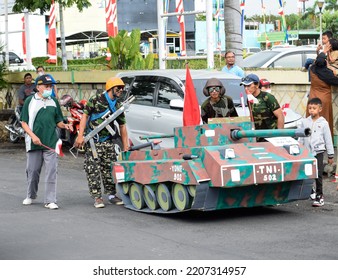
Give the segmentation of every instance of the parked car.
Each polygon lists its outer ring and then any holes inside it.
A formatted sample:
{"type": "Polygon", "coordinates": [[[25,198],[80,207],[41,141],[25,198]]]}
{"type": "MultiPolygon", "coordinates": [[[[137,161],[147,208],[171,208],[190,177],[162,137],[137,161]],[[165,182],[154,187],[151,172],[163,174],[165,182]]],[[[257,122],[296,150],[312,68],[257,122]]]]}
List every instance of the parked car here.
{"type": "Polygon", "coordinates": [[[242,67],[245,68],[300,68],[304,65],[307,58],[311,58],[315,59],[317,55],[316,53],[316,49],[307,47],[293,47],[291,48],[274,48],[270,50],[266,50],[252,55],[243,60],[242,67]]]}
{"type": "MultiPolygon", "coordinates": [[[[185,86],[186,70],[154,70],[150,71],[135,71],[121,72],[116,75],[124,81],[126,85],[123,99],[132,95],[136,98],[126,112],[127,126],[130,139],[134,145],[145,143],[145,141],[138,138],[141,136],[145,136],[169,134],[173,134],[173,128],[182,126],[182,114],[185,86]]],[[[244,110],[241,105],[240,98],[242,92],[246,102],[246,96],[243,86],[240,86],[241,78],[234,75],[225,73],[220,71],[198,70],[190,70],[199,103],[201,105],[206,98],[202,91],[204,86],[209,78],[217,78],[221,80],[226,90],[226,94],[233,98],[237,111],[240,116],[249,115],[247,107],[244,110]]],[[[293,112],[286,115],[286,127],[297,127],[297,121],[302,117],[291,109],[287,109],[293,112]]],[[[161,147],[173,147],[173,138],[162,138],[161,147]]]]}
{"type": "Polygon", "coordinates": [[[257,47],[245,47],[247,48],[243,48],[243,54],[244,52],[246,56],[250,56],[254,54],[262,51],[261,48],[257,47]]]}
{"type": "MultiPolygon", "coordinates": [[[[17,71],[32,70],[36,70],[34,66],[32,65],[29,70],[28,67],[27,63],[14,52],[10,51],[8,52],[9,58],[9,65],[8,70],[11,71],[17,71]]],[[[3,63],[5,60],[5,52],[1,52],[0,55],[0,63],[3,63]]]]}

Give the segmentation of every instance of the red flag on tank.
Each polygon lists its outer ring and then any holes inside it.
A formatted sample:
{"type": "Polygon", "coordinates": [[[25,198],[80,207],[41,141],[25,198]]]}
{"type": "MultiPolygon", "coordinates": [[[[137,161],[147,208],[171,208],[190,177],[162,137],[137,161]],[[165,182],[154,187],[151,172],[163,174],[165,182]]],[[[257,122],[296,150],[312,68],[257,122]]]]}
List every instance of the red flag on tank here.
{"type": "Polygon", "coordinates": [[[48,46],[48,53],[49,59],[45,62],[57,64],[56,63],[57,61],[57,54],[56,49],[57,51],[56,42],[56,20],[55,5],[54,0],[52,2],[52,4],[50,10],[49,23],[49,27],[48,46]]]}
{"type": "Polygon", "coordinates": [[[185,96],[184,94],[183,120],[183,126],[188,126],[199,125],[201,121],[200,110],[196,93],[193,82],[188,65],[186,67],[185,96]]]}

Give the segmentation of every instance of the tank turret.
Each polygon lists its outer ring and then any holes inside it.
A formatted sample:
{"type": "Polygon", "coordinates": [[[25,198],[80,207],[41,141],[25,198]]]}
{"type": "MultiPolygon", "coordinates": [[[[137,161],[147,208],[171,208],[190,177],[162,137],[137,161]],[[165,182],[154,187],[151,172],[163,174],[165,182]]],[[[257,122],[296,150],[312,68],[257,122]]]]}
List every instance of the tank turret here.
{"type": "Polygon", "coordinates": [[[306,137],[310,135],[310,129],[296,130],[291,129],[267,130],[253,130],[251,121],[236,121],[236,118],[227,123],[215,123],[175,128],[173,133],[175,148],[159,149],[157,141],[155,145],[148,145],[157,149],[137,150],[136,146],[132,151],[122,152],[120,160],[112,163],[112,176],[126,208],[145,212],[168,213],[191,210],[207,211],[243,207],[251,207],[281,204],[309,197],[313,181],[317,176],[317,161],[304,147],[292,137],[306,137]],[[256,137],[268,138],[266,142],[256,142],[256,137]]]}

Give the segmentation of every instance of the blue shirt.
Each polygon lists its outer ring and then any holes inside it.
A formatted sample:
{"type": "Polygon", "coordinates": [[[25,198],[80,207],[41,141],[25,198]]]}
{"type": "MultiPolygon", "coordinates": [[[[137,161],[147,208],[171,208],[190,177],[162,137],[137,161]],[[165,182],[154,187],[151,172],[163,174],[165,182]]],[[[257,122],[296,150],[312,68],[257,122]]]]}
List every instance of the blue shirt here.
{"type": "Polygon", "coordinates": [[[222,67],[222,71],[228,73],[233,74],[242,78],[246,77],[244,72],[239,66],[235,65],[233,65],[229,70],[227,66],[222,67]]]}

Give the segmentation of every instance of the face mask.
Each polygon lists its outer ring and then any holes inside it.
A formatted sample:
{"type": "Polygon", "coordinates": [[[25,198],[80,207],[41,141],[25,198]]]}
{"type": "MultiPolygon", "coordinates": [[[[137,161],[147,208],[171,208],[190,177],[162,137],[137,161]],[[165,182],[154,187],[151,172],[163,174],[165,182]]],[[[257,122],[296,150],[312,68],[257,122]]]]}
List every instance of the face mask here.
{"type": "Polygon", "coordinates": [[[267,89],[264,91],[271,94],[271,89],[267,89]]]}
{"type": "Polygon", "coordinates": [[[40,76],[44,75],[44,72],[43,71],[39,71],[38,74],[38,76],[40,76]]]}
{"type": "Polygon", "coordinates": [[[52,92],[52,90],[44,90],[44,92],[42,94],[43,98],[47,98],[51,96],[52,92]]]}

